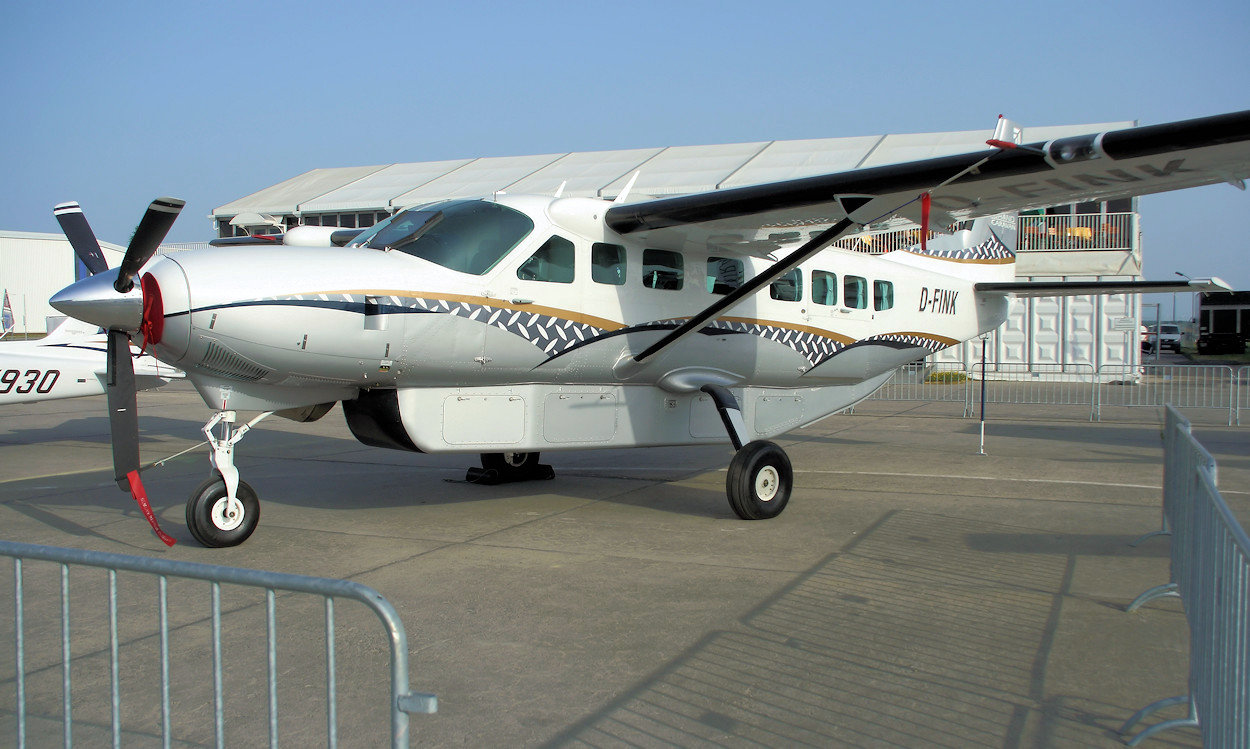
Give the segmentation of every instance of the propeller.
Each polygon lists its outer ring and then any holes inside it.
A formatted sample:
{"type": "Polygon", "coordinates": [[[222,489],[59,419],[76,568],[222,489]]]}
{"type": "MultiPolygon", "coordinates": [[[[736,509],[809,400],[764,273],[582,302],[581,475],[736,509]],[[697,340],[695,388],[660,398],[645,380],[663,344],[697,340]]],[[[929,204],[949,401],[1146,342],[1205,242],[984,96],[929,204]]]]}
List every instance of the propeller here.
{"type": "Polygon", "coordinates": [[[92,275],[108,270],[107,261],[91,228],[77,202],[68,202],[54,206],[54,214],[77,256],[92,275]]]}
{"type": "MultiPolygon", "coordinates": [[[[106,389],[115,475],[119,488],[132,494],[155,532],[165,544],[172,546],[176,541],[160,529],[139,476],[140,465],[136,381],[130,349],[131,334],[143,332],[145,345],[159,342],[163,328],[164,316],[159,286],[149,273],[141,279],[142,312],[137,326],[121,321],[136,319],[124,307],[130,305],[112,294],[127,295],[133,290],[138,272],[153,256],[185,204],[182,200],[166,197],[152,201],[135,231],[112,285],[112,292],[99,287],[108,277],[86,279],[59,293],[52,301],[79,315],[96,312],[84,318],[107,329],[106,389]],[[122,308],[120,313],[109,307],[122,308]],[[103,314],[96,308],[105,307],[103,314]]],[[[107,271],[107,264],[95,236],[77,203],[64,203],[55,207],[54,212],[76,254],[94,275],[107,271]]]]}
{"type": "Polygon", "coordinates": [[[120,266],[117,279],[113,287],[120,293],[127,293],[134,287],[134,278],[142,266],[150,260],[176,219],[185,204],[182,200],[166,197],[153,200],[136,229],[120,266]]]}

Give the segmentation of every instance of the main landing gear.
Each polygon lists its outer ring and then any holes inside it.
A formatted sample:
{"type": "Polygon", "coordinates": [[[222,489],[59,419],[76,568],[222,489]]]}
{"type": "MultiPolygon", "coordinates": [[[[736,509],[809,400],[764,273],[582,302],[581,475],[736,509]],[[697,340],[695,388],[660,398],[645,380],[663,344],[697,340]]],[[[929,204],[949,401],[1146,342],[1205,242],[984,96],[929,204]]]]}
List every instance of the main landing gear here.
{"type": "Polygon", "coordinates": [[[726,484],[726,492],[731,509],[742,519],[755,520],[774,518],[781,513],[788,502],[793,484],[793,471],[788,456],[778,445],[769,441],[759,440],[744,444],[743,440],[747,434],[738,403],[728,389],[718,385],[705,385],[701,389],[712,397],[736,452],[729,466],[726,484]]]}
{"type": "Polygon", "coordinates": [[[467,482],[488,485],[492,485],[522,481],[553,479],[555,474],[551,466],[539,463],[539,452],[514,452],[510,453],[481,453],[482,468],[469,468],[466,477],[467,482]]]}
{"type": "Polygon", "coordinates": [[[189,531],[203,545],[211,548],[235,546],[246,540],[255,529],[258,522],[260,509],[257,495],[249,485],[239,479],[239,473],[233,462],[233,447],[257,423],[273,413],[267,411],[239,428],[235,428],[236,416],[235,411],[222,411],[215,414],[202,429],[210,445],[210,461],[217,475],[207,480],[192,493],[186,505],[186,520],[189,531]],[[213,430],[221,424],[220,436],[213,430]]]}

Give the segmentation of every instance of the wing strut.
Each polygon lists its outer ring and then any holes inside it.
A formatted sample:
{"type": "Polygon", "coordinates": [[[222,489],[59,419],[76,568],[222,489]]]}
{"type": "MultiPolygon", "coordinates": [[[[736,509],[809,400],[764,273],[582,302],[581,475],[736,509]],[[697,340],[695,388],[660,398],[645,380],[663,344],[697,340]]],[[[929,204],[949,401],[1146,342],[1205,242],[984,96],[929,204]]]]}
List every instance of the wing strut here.
{"type": "Polygon", "coordinates": [[[844,218],[829,228],[817,235],[762,273],[703,310],[634,357],[632,361],[640,365],[661,351],[700,329],[709,321],[766,285],[771,283],[817,253],[849,231],[857,223],[848,218],[844,218]]]}

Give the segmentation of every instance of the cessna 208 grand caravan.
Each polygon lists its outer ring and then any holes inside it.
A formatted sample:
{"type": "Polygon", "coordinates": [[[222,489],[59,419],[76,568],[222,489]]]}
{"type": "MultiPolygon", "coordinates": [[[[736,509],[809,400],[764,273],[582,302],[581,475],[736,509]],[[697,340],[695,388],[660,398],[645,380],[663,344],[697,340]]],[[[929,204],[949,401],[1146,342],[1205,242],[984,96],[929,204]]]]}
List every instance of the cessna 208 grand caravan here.
{"type": "Polygon", "coordinates": [[[186,503],[191,534],[208,546],[238,545],[252,533],[260,513],[256,495],[235,469],[232,450],[249,428],[271,413],[306,422],[341,403],[351,432],[365,444],[415,451],[482,453],[484,466],[503,479],[533,477],[539,451],[731,442],[735,449],[725,486],[732,510],[745,520],[775,517],[789,500],[793,473],[787,455],[768,439],[843,409],[874,393],[899,365],[993,330],[1005,322],[1010,297],[1221,288],[1211,282],[1016,282],[1014,275],[1015,212],[1066,202],[1104,200],[1223,182],[1242,188],[1250,169],[1250,110],[1207,118],[1024,144],[1004,119],[983,152],[639,202],[578,197],[507,195],[415,206],[363,231],[298,226],[279,241],[239,238],[261,246],[221,246],[149,260],[183,204],[176,199],[155,200],[141,223],[118,271],[98,274],[64,289],[50,301],[56,309],[110,330],[110,407],[117,481],[132,491],[159,533],[143,495],[128,341],[135,336],[159,359],[182,368],[214,413],[205,426],[214,473],[186,503]],[[874,257],[829,246],[838,238],[892,221],[921,225],[919,246],[874,257]],[[972,228],[929,242],[928,228],[979,219],[972,228]],[[237,411],[261,412],[241,425],[237,411]]]}

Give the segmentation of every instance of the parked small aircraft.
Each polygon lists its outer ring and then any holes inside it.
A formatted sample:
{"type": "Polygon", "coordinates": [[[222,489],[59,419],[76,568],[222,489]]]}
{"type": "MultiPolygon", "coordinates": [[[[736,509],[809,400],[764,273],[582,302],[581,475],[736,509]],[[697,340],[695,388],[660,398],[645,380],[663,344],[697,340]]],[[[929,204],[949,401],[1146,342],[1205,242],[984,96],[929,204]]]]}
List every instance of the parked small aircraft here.
{"type": "MultiPolygon", "coordinates": [[[[0,345],[0,405],[99,395],[105,392],[107,337],[100,327],[68,317],[44,338],[32,341],[6,341],[0,345]]],[[[147,389],[158,387],[183,376],[181,372],[132,346],[131,354],[137,389],[147,389]]],[[[73,246],[91,246],[95,252],[86,266],[93,273],[108,270],[107,263],[77,204],[69,203],[56,207],[56,214],[67,234],[84,231],[91,235],[89,244],[80,240],[73,246]]]]}
{"type": "MultiPolygon", "coordinates": [[[[46,401],[104,394],[106,389],[106,334],[95,325],[68,318],[42,339],[27,341],[7,341],[0,344],[0,405],[46,401]]],[[[131,347],[137,389],[157,388],[182,375],[181,371],[131,347]]]]}
{"type": "Polygon", "coordinates": [[[786,453],[768,439],[856,403],[883,385],[897,366],[995,329],[1006,319],[1010,297],[1222,288],[1212,282],[1016,282],[1014,275],[1015,212],[1060,203],[1101,200],[1241,180],[1250,173],[1250,111],[1023,145],[1003,120],[985,151],[753,186],[643,201],[509,195],[415,206],[363,231],[303,226],[250,247],[222,246],[160,258],[139,275],[183,204],[167,197],[151,203],[119,269],[75,283],[50,300],[56,309],[108,329],[115,476],[143,505],[129,340],[136,335],[158,359],[181,367],[214,413],[205,426],[215,473],[187,502],[186,517],[191,534],[208,546],[238,545],[255,529],[260,509],[255,491],[239,479],[232,450],[249,428],[272,412],[301,422],[318,418],[340,402],[352,433],[365,444],[423,452],[477,452],[492,478],[517,479],[538,476],[538,451],[730,442],[735,449],[725,488],[733,511],[744,519],[774,518],[789,501],[793,473],[786,453]],[[907,220],[921,226],[919,246],[878,256],[829,247],[841,236],[907,220]],[[940,242],[928,242],[928,227],[983,219],[940,242]],[[236,411],[262,412],[240,427],[236,411]]]}

